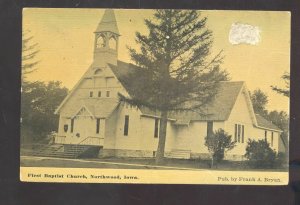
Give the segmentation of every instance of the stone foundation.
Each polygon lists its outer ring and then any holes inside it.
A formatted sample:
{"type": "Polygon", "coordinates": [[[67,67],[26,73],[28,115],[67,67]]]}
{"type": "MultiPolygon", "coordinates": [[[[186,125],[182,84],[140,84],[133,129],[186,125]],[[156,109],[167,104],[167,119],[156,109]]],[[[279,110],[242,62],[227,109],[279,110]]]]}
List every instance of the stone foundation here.
{"type": "MultiPolygon", "coordinates": [[[[243,161],[247,159],[242,155],[225,154],[224,160],[235,161],[243,161]]],[[[208,153],[191,153],[191,159],[202,159],[204,160],[211,159],[211,155],[208,153]]]]}
{"type": "Polygon", "coordinates": [[[154,153],[153,151],[145,150],[133,150],[115,149],[101,149],[99,153],[99,158],[108,157],[123,157],[144,158],[150,158],[154,157],[154,153]]]}
{"type": "Polygon", "coordinates": [[[193,153],[192,151],[191,155],[191,159],[201,159],[206,160],[211,158],[211,155],[207,153],[193,153]]]}
{"type": "Polygon", "coordinates": [[[224,160],[235,161],[245,161],[246,159],[243,155],[239,155],[229,154],[225,154],[224,160]]]}
{"type": "Polygon", "coordinates": [[[100,158],[108,157],[112,157],[115,156],[115,149],[100,149],[98,156],[100,158]]]}

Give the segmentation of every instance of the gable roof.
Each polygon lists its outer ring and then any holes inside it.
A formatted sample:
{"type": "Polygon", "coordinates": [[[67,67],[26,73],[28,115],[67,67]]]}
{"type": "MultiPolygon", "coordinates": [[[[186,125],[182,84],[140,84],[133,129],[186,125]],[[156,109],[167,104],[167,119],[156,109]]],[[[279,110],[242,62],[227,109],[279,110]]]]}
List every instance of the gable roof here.
{"type": "MultiPolygon", "coordinates": [[[[215,98],[211,103],[204,107],[200,110],[190,111],[185,111],[169,112],[169,118],[176,119],[179,121],[200,120],[207,120],[222,121],[227,120],[229,116],[237,98],[245,82],[239,81],[234,82],[230,81],[223,82],[220,82],[219,90],[215,98]]],[[[132,64],[125,63],[119,60],[117,66],[109,65],[115,75],[129,94],[133,93],[135,89],[131,82],[138,80],[143,74],[142,70],[136,66],[132,64]],[[128,78],[129,75],[132,78],[128,78]]],[[[156,117],[160,116],[160,112],[143,106],[141,106],[140,109],[143,115],[156,116],[156,117]]]]}
{"type": "Polygon", "coordinates": [[[283,131],[271,122],[266,119],[260,115],[259,114],[255,114],[257,122],[257,127],[261,128],[270,129],[268,130],[283,131]]]}
{"type": "MultiPolygon", "coordinates": [[[[174,124],[183,125],[187,125],[191,121],[224,121],[228,119],[231,112],[238,97],[245,85],[244,81],[224,81],[219,83],[219,89],[217,94],[212,102],[205,106],[201,110],[189,111],[183,111],[169,112],[168,118],[176,122],[174,124]]],[[[122,85],[129,95],[135,92],[135,89],[131,82],[141,79],[141,76],[144,74],[140,68],[132,64],[118,61],[117,66],[109,64],[109,66],[116,77],[122,85]],[[129,75],[132,78],[128,78],[129,75]]],[[[100,101],[96,98],[89,98],[84,101],[84,104],[93,115],[98,118],[106,118],[114,111],[119,104],[119,99],[108,98],[100,101]]],[[[278,127],[261,116],[257,114],[254,117],[254,125],[259,128],[272,130],[281,131],[278,127]]],[[[154,110],[144,106],[140,106],[139,108],[142,113],[142,115],[160,118],[160,113],[158,110],[154,110]]],[[[57,109],[55,113],[58,113],[60,109],[67,100],[72,94],[76,88],[88,73],[87,71],[57,109]]],[[[249,102],[252,107],[251,100],[250,102],[249,102]]]]}
{"type": "Polygon", "coordinates": [[[135,87],[132,82],[135,81],[141,80],[141,79],[144,74],[141,69],[136,66],[132,64],[123,62],[121,61],[117,61],[117,66],[110,64],[109,65],[114,74],[125,89],[128,93],[129,95],[134,93],[135,87]]]}

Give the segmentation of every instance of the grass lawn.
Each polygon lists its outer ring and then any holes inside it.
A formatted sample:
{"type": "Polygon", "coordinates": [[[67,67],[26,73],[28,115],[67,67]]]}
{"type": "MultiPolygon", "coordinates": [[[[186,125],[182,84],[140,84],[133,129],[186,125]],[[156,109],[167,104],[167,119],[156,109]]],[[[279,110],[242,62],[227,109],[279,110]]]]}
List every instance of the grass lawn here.
{"type": "MultiPolygon", "coordinates": [[[[210,160],[188,159],[165,159],[164,162],[161,166],[166,166],[164,167],[155,167],[155,159],[143,158],[119,158],[113,157],[109,158],[85,159],[75,160],[77,159],[71,159],[49,158],[21,157],[21,166],[28,167],[49,167],[82,168],[102,168],[125,169],[174,169],[178,168],[201,169],[210,169],[210,160]]],[[[284,168],[268,169],[254,169],[248,166],[247,162],[229,161],[224,160],[211,170],[244,171],[288,171],[284,168]]]]}
{"type": "MultiPolygon", "coordinates": [[[[252,168],[248,165],[247,161],[233,161],[223,160],[222,162],[218,163],[216,167],[213,168],[213,170],[220,170],[235,171],[233,170],[240,171],[278,171],[283,172],[288,171],[288,168],[284,168],[280,167],[281,168],[265,169],[258,169],[252,168]]],[[[178,167],[182,168],[201,169],[210,169],[211,164],[211,160],[195,159],[165,159],[163,165],[161,166],[178,167]]],[[[93,159],[96,160],[107,161],[112,162],[116,162],[134,164],[138,164],[151,165],[155,166],[155,159],[151,158],[152,159],[146,158],[119,158],[111,157],[113,158],[97,159],[93,159]]]]}

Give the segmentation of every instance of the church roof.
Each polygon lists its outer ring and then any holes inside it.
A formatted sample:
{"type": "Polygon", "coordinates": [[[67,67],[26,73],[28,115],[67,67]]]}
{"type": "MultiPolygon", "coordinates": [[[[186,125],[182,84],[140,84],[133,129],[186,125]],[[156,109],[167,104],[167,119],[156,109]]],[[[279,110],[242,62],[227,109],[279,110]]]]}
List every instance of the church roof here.
{"type": "MultiPolygon", "coordinates": [[[[212,103],[211,103],[200,110],[190,111],[184,111],[170,112],[169,118],[173,118],[178,120],[186,122],[190,120],[218,120],[222,121],[228,119],[237,97],[244,84],[245,83],[241,81],[235,82],[227,81],[229,82],[221,82],[220,87],[218,93],[212,103]]],[[[143,74],[139,68],[131,64],[125,63],[121,61],[118,61],[118,66],[110,65],[111,68],[115,75],[129,94],[129,95],[134,92],[134,87],[131,82],[141,79],[143,74]],[[129,75],[132,78],[128,78],[129,75]]],[[[158,116],[161,114],[157,111],[153,110],[146,107],[140,107],[141,112],[146,115],[158,116]]]]}
{"type": "MultiPolygon", "coordinates": [[[[119,103],[119,100],[117,99],[110,98],[104,99],[102,98],[101,100],[97,98],[88,98],[90,99],[85,99],[83,103],[82,104],[78,104],[77,110],[80,109],[82,108],[80,107],[86,107],[93,117],[100,118],[106,118],[115,110],[119,103]]],[[[77,112],[72,114],[73,117],[77,115],[78,114],[77,112]]]]}
{"type": "Polygon", "coordinates": [[[118,35],[120,35],[119,32],[116,19],[115,17],[114,10],[112,9],[106,9],[102,18],[100,22],[97,27],[96,31],[95,31],[96,33],[101,32],[108,32],[106,31],[112,32],[118,35]]]}
{"type": "Polygon", "coordinates": [[[269,129],[279,131],[281,131],[281,129],[279,128],[271,122],[266,119],[260,115],[258,114],[256,114],[257,123],[258,127],[266,128],[269,129]]]}
{"type": "MultiPolygon", "coordinates": [[[[245,85],[244,81],[224,81],[220,83],[219,89],[217,94],[212,102],[205,106],[201,110],[189,111],[179,111],[169,112],[168,118],[174,120],[176,125],[188,125],[192,121],[224,121],[228,119],[231,112],[233,108],[238,96],[241,92],[245,85]]],[[[129,95],[135,92],[135,89],[132,82],[143,78],[143,73],[141,69],[134,65],[120,61],[118,61],[117,66],[109,65],[115,75],[126,90],[129,94],[129,95]]],[[[273,124],[259,115],[255,115],[256,121],[258,127],[272,130],[281,131],[278,127],[273,124]]],[[[145,115],[155,117],[160,117],[160,113],[158,110],[154,110],[144,106],[140,106],[139,108],[144,116],[145,115]]]]}

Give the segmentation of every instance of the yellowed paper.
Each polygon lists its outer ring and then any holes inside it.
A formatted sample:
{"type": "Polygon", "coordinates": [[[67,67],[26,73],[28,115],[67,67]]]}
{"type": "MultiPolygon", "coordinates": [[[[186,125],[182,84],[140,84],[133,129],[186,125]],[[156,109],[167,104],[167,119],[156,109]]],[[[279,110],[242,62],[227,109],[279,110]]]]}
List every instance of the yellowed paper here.
{"type": "MultiPolygon", "coordinates": [[[[211,46],[205,61],[206,65],[198,64],[199,70],[211,66],[214,58],[221,51],[223,57],[219,67],[227,71],[229,78],[218,81],[218,90],[210,102],[200,107],[183,110],[168,110],[163,162],[157,163],[158,147],[161,142],[159,129],[162,122],[161,110],[120,100],[120,96],[133,100],[139,88],[135,82],[140,80],[143,74],[142,69],[145,64],[135,62],[128,48],[134,49],[140,54],[142,42],[136,41],[138,32],[142,35],[148,36],[150,32],[144,19],[157,22],[153,14],[160,11],[139,9],[69,9],[25,8],[23,12],[22,83],[21,146],[21,155],[20,180],[26,182],[111,183],[162,184],[225,184],[248,185],[288,185],[288,142],[289,91],[290,49],[290,13],[270,11],[227,11],[209,10],[197,11],[200,19],[206,18],[205,28],[211,31],[211,46]],[[235,146],[223,152],[224,157],[217,161],[209,148],[206,136],[216,136],[221,129],[235,146]],[[246,154],[250,141],[260,142],[264,150],[257,148],[253,152],[265,158],[258,158],[256,163],[248,159],[255,154],[246,154]]],[[[161,41],[187,41],[194,37],[175,39],[173,35],[180,36],[174,28],[178,22],[174,20],[170,24],[174,31],[161,39],[162,30],[152,37],[153,43],[161,41]]],[[[184,53],[170,64],[171,76],[175,78],[172,72],[183,62],[190,57],[192,53],[184,53]]],[[[155,53],[147,59],[153,60],[153,65],[159,61],[156,52],[164,52],[162,42],[158,48],[147,51],[155,53]]],[[[193,100],[179,106],[194,104],[193,100]]],[[[186,29],[191,28],[197,24],[192,22],[186,29]]],[[[176,54],[175,46],[170,52],[176,54]]]]}

